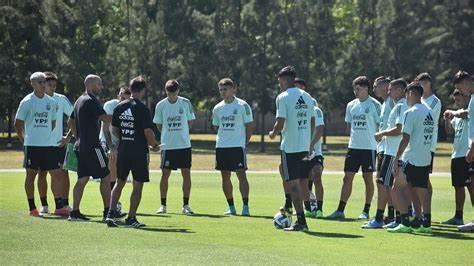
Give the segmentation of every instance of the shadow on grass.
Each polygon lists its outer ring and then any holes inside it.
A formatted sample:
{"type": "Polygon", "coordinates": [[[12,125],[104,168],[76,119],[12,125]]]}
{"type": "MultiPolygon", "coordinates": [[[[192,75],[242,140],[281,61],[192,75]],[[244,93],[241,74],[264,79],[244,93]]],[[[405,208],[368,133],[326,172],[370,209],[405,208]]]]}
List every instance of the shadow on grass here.
{"type": "Polygon", "coordinates": [[[203,213],[194,213],[193,215],[189,215],[189,217],[197,217],[214,218],[218,218],[216,219],[222,218],[226,218],[230,216],[222,215],[209,214],[203,213]]]}
{"type": "Polygon", "coordinates": [[[135,228],[138,230],[148,231],[152,232],[177,233],[194,234],[195,232],[189,230],[184,228],[177,228],[173,229],[167,228],[146,227],[143,227],[139,228],[135,228]]]}
{"type": "Polygon", "coordinates": [[[171,217],[170,215],[162,214],[158,214],[142,213],[137,213],[136,216],[149,217],[158,217],[167,218],[171,217]]]}
{"type": "Polygon", "coordinates": [[[435,228],[434,230],[433,228],[433,232],[430,236],[430,234],[417,234],[417,236],[430,237],[444,238],[448,239],[459,240],[474,240],[474,237],[472,237],[466,234],[467,233],[457,232],[452,232],[444,231],[446,230],[441,231],[435,228]]]}
{"type": "Polygon", "coordinates": [[[359,235],[348,234],[338,233],[319,232],[312,231],[305,231],[304,233],[312,236],[328,238],[346,238],[350,239],[363,238],[363,236],[359,235]]]}
{"type": "Polygon", "coordinates": [[[362,221],[364,220],[360,220],[356,218],[346,218],[340,219],[324,218],[320,219],[323,220],[327,221],[342,222],[357,222],[362,221]]]}
{"type": "Polygon", "coordinates": [[[61,220],[68,221],[67,218],[68,217],[56,216],[44,216],[41,218],[48,220],[61,220]]]}

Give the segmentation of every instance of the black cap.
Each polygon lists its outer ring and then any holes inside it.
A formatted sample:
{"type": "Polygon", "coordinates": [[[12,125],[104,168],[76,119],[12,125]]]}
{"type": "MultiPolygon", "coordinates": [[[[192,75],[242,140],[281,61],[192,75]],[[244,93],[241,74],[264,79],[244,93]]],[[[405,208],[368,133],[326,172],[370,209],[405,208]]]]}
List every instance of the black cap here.
{"type": "Polygon", "coordinates": [[[277,75],[277,77],[287,76],[295,78],[296,76],[296,71],[294,66],[287,66],[282,69],[281,69],[277,75]]]}
{"type": "Polygon", "coordinates": [[[305,80],[298,77],[296,77],[294,81],[295,84],[300,84],[304,86],[306,86],[306,84],[305,80]]]}

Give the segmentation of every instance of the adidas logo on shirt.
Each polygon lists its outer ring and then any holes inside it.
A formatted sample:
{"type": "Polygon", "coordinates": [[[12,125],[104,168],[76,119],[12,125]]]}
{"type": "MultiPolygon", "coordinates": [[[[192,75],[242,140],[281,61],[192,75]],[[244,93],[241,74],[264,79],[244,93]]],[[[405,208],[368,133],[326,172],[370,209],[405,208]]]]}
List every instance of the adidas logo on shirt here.
{"type": "Polygon", "coordinates": [[[134,118],[130,108],[127,109],[123,112],[122,113],[119,117],[119,119],[127,120],[132,121],[134,121],[134,118]]]}
{"type": "Polygon", "coordinates": [[[306,103],[305,102],[302,96],[301,95],[297,101],[295,108],[296,109],[304,109],[308,108],[306,103]]]}
{"type": "Polygon", "coordinates": [[[423,125],[434,126],[434,121],[431,115],[432,114],[428,114],[425,119],[423,123],[423,125]]]}

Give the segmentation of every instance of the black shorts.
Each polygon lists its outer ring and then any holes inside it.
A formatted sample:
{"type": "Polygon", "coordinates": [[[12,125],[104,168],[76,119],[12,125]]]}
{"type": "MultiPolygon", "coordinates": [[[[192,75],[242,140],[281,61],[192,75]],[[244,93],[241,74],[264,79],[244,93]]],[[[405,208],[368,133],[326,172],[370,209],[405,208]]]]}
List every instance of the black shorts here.
{"type": "Polygon", "coordinates": [[[314,168],[315,166],[320,165],[323,169],[324,167],[324,157],[322,156],[315,156],[312,160],[308,162],[310,170],[314,168]]]}
{"type": "Polygon", "coordinates": [[[412,165],[408,163],[399,161],[399,165],[402,169],[403,173],[406,175],[407,181],[412,187],[424,188],[428,188],[429,178],[429,174],[430,166],[422,166],[420,167],[412,165]]]}
{"type": "Polygon", "coordinates": [[[376,151],[374,150],[352,149],[349,149],[346,155],[344,170],[346,172],[352,172],[357,173],[362,166],[362,172],[365,173],[370,172],[374,172],[376,168],[375,166],[376,162],[375,163],[376,157],[376,151]]]}
{"type": "Polygon", "coordinates": [[[292,180],[308,178],[310,169],[310,162],[302,160],[308,153],[306,152],[288,153],[281,151],[281,160],[282,172],[284,181],[290,181],[292,180]]]}
{"type": "Polygon", "coordinates": [[[452,186],[457,187],[470,186],[471,182],[469,174],[469,164],[466,160],[466,157],[461,157],[457,158],[453,158],[451,161],[451,174],[452,186]]]}
{"type": "Polygon", "coordinates": [[[186,148],[184,149],[162,150],[161,153],[161,161],[160,168],[163,169],[172,169],[170,170],[184,169],[191,168],[192,160],[192,155],[191,148],[186,148]]]}
{"type": "Polygon", "coordinates": [[[379,173],[381,171],[382,167],[382,163],[384,156],[384,152],[381,152],[377,153],[377,162],[376,169],[379,173]]]}
{"type": "Polygon", "coordinates": [[[395,164],[395,160],[394,156],[386,155],[385,154],[381,160],[381,168],[379,172],[379,174],[376,179],[379,184],[389,187],[393,187],[394,178],[392,172],[394,162],[395,164]]]}
{"type": "Polygon", "coordinates": [[[473,178],[474,178],[474,162],[472,162],[468,164],[468,172],[470,177],[473,178]]]}
{"type": "Polygon", "coordinates": [[[118,153],[117,158],[117,178],[121,180],[126,181],[130,172],[132,172],[133,180],[139,182],[149,182],[149,153],[138,155],[134,154],[133,156],[126,154],[118,153]]]}
{"type": "Polygon", "coordinates": [[[429,167],[429,173],[431,174],[433,171],[433,166],[435,154],[434,152],[431,152],[431,161],[429,167]]]}
{"type": "Polygon", "coordinates": [[[52,150],[53,154],[54,152],[55,158],[56,159],[58,166],[59,164],[62,169],[65,159],[66,155],[66,147],[53,147],[52,150]]]}
{"type": "Polygon", "coordinates": [[[62,166],[57,162],[57,156],[55,150],[56,147],[46,147],[28,146],[24,146],[24,155],[23,168],[30,169],[46,171],[58,169],[62,166]]]}
{"type": "Polygon", "coordinates": [[[215,169],[222,171],[234,171],[243,169],[244,170],[248,170],[247,166],[246,153],[245,149],[241,147],[231,147],[229,148],[216,148],[216,164],[215,169]]]}
{"type": "Polygon", "coordinates": [[[78,166],[77,173],[79,178],[87,177],[91,176],[96,179],[101,179],[109,175],[108,162],[107,156],[106,156],[105,152],[101,146],[86,148],[79,151],[75,151],[78,161],[78,166]]]}

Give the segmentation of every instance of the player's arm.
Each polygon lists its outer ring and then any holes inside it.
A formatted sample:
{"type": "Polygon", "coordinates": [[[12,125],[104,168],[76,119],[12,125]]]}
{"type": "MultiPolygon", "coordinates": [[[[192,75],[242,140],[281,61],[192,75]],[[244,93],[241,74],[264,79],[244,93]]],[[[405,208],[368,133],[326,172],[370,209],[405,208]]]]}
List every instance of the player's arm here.
{"type": "Polygon", "coordinates": [[[395,164],[393,166],[392,171],[394,175],[394,176],[398,176],[399,169],[398,165],[398,161],[399,161],[401,156],[405,150],[408,145],[410,139],[410,135],[406,133],[403,133],[403,136],[398,148],[397,153],[394,160],[395,164]]]}
{"type": "Polygon", "coordinates": [[[254,123],[252,122],[250,122],[245,124],[246,132],[246,145],[248,145],[250,141],[250,139],[254,131],[254,123]]]}
{"type": "Polygon", "coordinates": [[[452,122],[452,118],[450,119],[446,119],[446,116],[443,117],[445,117],[444,122],[444,127],[447,134],[449,135],[453,134],[454,130],[453,129],[452,122]]]}
{"type": "Polygon", "coordinates": [[[149,146],[152,151],[159,151],[159,145],[157,141],[156,140],[155,135],[152,129],[150,128],[145,128],[144,131],[145,136],[148,144],[149,146]]]}
{"type": "Polygon", "coordinates": [[[278,117],[273,127],[272,131],[269,132],[269,135],[270,139],[274,139],[278,134],[280,134],[284,127],[285,122],[285,118],[281,117],[278,117]]]}
{"type": "Polygon", "coordinates": [[[466,118],[467,118],[469,113],[468,110],[464,109],[460,109],[458,110],[446,110],[443,115],[444,119],[449,119],[449,120],[453,118],[453,117],[466,118]]]}
{"type": "Polygon", "coordinates": [[[22,145],[24,142],[24,121],[19,119],[15,119],[14,126],[15,130],[17,134],[17,136],[21,143],[22,145]]]}
{"type": "Polygon", "coordinates": [[[111,120],[111,116],[104,113],[97,118],[102,122],[103,122],[103,127],[104,131],[103,131],[105,138],[107,146],[109,149],[113,150],[115,147],[112,142],[112,140],[110,130],[107,130],[110,128],[111,120]]]}
{"type": "Polygon", "coordinates": [[[70,129],[71,130],[67,133],[69,134],[73,134],[70,136],[74,136],[77,137],[77,133],[76,126],[74,118],[70,117],[69,118],[67,122],[67,124],[70,129]]]}
{"type": "Polygon", "coordinates": [[[310,147],[314,147],[316,143],[320,140],[323,134],[325,125],[323,124],[324,125],[319,125],[315,127],[314,134],[313,134],[311,142],[310,147]]]}
{"type": "Polygon", "coordinates": [[[381,137],[388,136],[397,136],[401,134],[402,130],[402,126],[401,124],[397,124],[395,127],[382,131],[379,132],[375,135],[380,135],[381,137]]]}

